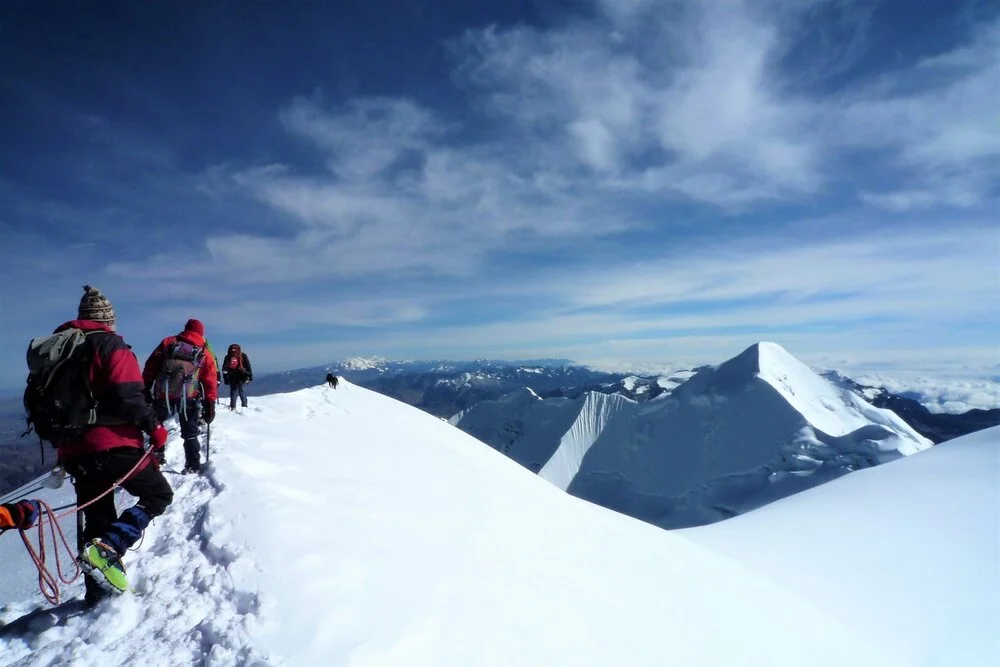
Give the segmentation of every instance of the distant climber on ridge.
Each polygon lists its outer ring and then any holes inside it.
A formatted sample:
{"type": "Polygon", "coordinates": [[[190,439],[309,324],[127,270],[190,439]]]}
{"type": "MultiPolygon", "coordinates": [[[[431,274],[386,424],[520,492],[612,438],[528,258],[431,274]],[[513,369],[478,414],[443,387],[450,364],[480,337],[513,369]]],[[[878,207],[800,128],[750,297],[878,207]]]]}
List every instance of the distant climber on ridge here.
{"type": "Polygon", "coordinates": [[[338,385],[338,379],[336,375],[332,374],[332,372],[328,372],[326,377],[326,381],[332,388],[336,389],[338,385]]]}
{"type": "Polygon", "coordinates": [[[247,407],[248,403],[245,391],[245,384],[253,381],[252,368],[248,356],[242,352],[240,345],[234,343],[229,346],[223,365],[223,380],[230,388],[230,411],[236,410],[236,399],[238,394],[243,408],[247,407]]]}

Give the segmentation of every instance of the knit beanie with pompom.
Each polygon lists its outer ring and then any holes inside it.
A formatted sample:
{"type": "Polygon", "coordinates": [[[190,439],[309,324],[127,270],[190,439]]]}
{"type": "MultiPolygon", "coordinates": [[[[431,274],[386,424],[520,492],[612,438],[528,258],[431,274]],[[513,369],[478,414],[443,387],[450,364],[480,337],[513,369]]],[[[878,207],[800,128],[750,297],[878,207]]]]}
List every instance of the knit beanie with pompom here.
{"type": "Polygon", "coordinates": [[[83,287],[85,293],[79,302],[78,319],[94,321],[107,325],[113,332],[116,328],[116,317],[114,309],[110,301],[97,288],[87,285],[83,287]]]}

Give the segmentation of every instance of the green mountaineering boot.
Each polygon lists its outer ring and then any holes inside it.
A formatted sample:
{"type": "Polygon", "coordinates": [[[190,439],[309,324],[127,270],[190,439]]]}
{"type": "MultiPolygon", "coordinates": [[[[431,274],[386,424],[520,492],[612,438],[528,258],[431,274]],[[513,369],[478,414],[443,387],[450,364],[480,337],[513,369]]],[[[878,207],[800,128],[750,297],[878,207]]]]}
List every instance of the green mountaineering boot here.
{"type": "Polygon", "coordinates": [[[120,594],[128,590],[128,582],[125,569],[117,552],[110,546],[98,539],[92,539],[84,548],[78,560],[85,573],[89,574],[100,587],[114,594],[120,594]]]}

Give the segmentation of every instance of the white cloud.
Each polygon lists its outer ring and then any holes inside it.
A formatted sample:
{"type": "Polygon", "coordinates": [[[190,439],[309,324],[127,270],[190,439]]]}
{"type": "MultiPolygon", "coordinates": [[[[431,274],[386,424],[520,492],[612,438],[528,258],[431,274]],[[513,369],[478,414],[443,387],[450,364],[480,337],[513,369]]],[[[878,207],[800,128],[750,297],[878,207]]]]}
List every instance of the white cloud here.
{"type": "Polygon", "coordinates": [[[281,120],[288,129],[327,151],[329,155],[329,167],[337,176],[350,181],[365,181],[380,174],[405,157],[407,152],[425,150],[433,139],[443,134],[444,129],[431,111],[405,99],[383,98],[362,98],[353,100],[335,113],[330,113],[323,108],[319,99],[299,98],[281,113],[281,120]]]}
{"type": "Polygon", "coordinates": [[[942,205],[958,208],[970,208],[980,203],[983,189],[976,181],[980,180],[973,176],[954,179],[942,179],[933,184],[928,183],[921,189],[898,190],[879,193],[862,192],[860,196],[861,200],[879,208],[898,213],[926,210],[942,205]]]}
{"type": "Polygon", "coordinates": [[[465,59],[460,71],[475,93],[484,95],[489,112],[511,119],[531,134],[554,135],[567,144],[567,154],[595,172],[614,176],[609,184],[653,190],[674,190],[686,196],[726,205],[815,191],[821,179],[816,167],[817,150],[808,127],[809,117],[795,100],[781,100],[769,63],[779,44],[777,27],[753,19],[739,2],[701,4],[698,11],[678,11],[676,4],[632,3],[629,7],[609,8],[609,25],[573,24],[560,31],[541,32],[530,28],[472,31],[463,40],[465,59]],[[661,153],[648,164],[651,147],[661,153]]]}
{"type": "Polygon", "coordinates": [[[920,62],[912,70],[885,76],[874,85],[857,91],[832,111],[837,117],[827,117],[834,131],[829,140],[833,147],[851,147],[866,151],[883,150],[887,167],[902,170],[901,187],[880,192],[863,192],[864,201],[893,210],[909,210],[939,205],[968,208],[996,198],[995,185],[1000,179],[1000,53],[1000,21],[981,29],[971,45],[920,62]]]}
{"type": "Polygon", "coordinates": [[[578,150],[581,160],[587,164],[596,171],[615,171],[618,167],[618,156],[612,133],[602,121],[594,119],[573,121],[569,126],[569,130],[578,143],[578,150]]]}
{"type": "Polygon", "coordinates": [[[885,173],[896,168],[901,186],[873,192],[863,178],[857,178],[866,202],[898,210],[939,205],[967,207],[982,203],[1000,176],[1000,100],[996,83],[1000,76],[1000,22],[982,29],[972,44],[921,62],[912,68],[886,72],[874,84],[851,87],[840,93],[793,93],[789,75],[777,65],[812,15],[806,11],[818,3],[772,3],[767,7],[723,0],[711,3],[603,3],[607,23],[572,23],[559,30],[541,31],[525,27],[502,31],[491,29],[466,34],[462,76],[492,114],[512,120],[530,136],[554,136],[568,145],[564,156],[593,171],[599,184],[678,194],[722,206],[742,207],[765,200],[797,198],[818,192],[829,179],[843,179],[844,150],[878,154],[885,173]]]}
{"type": "MultiPolygon", "coordinates": [[[[882,314],[919,314],[932,307],[937,316],[946,318],[950,312],[993,313],[1000,291],[995,274],[1000,258],[998,230],[986,226],[957,224],[946,232],[912,234],[874,231],[822,241],[803,241],[791,248],[777,234],[704,245],[685,253],[673,253],[661,260],[607,268],[598,274],[581,275],[554,288],[565,291],[564,298],[580,307],[634,307],[694,303],[721,303],[729,313],[754,312],[758,323],[769,315],[786,324],[789,316],[807,322],[809,317],[861,317],[882,314]],[[743,305],[738,301],[763,297],[769,301],[743,305]]],[[[705,323],[714,313],[694,317],[705,323]]]]}
{"type": "Polygon", "coordinates": [[[308,301],[286,300],[276,307],[275,299],[245,299],[236,304],[220,304],[212,309],[212,316],[220,325],[220,329],[225,332],[248,334],[263,334],[269,332],[283,332],[304,327],[330,327],[363,328],[414,323],[424,320],[427,314],[423,306],[406,297],[377,297],[364,300],[351,300],[319,294],[308,301]],[[275,312],[281,313],[279,318],[274,317],[275,312]]]}
{"type": "Polygon", "coordinates": [[[882,386],[894,393],[914,395],[917,400],[934,413],[963,413],[972,409],[1000,409],[1000,382],[987,379],[950,377],[946,379],[918,376],[904,378],[887,376],[883,373],[867,373],[854,378],[860,383],[875,386],[882,386]]]}

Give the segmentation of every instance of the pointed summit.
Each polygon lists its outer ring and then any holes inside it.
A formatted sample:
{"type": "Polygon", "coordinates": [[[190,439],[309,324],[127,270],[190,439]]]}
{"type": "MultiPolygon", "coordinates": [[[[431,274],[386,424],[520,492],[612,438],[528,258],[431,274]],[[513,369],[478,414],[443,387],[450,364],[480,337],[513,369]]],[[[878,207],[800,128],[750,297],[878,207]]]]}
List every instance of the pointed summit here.
{"type": "Polygon", "coordinates": [[[738,355],[718,365],[702,368],[687,384],[694,383],[688,391],[697,391],[714,390],[729,391],[737,389],[758,377],[777,377],[782,375],[784,369],[795,368],[801,373],[802,369],[809,370],[806,366],[778,344],[770,342],[759,342],[750,346],[738,355]]]}

